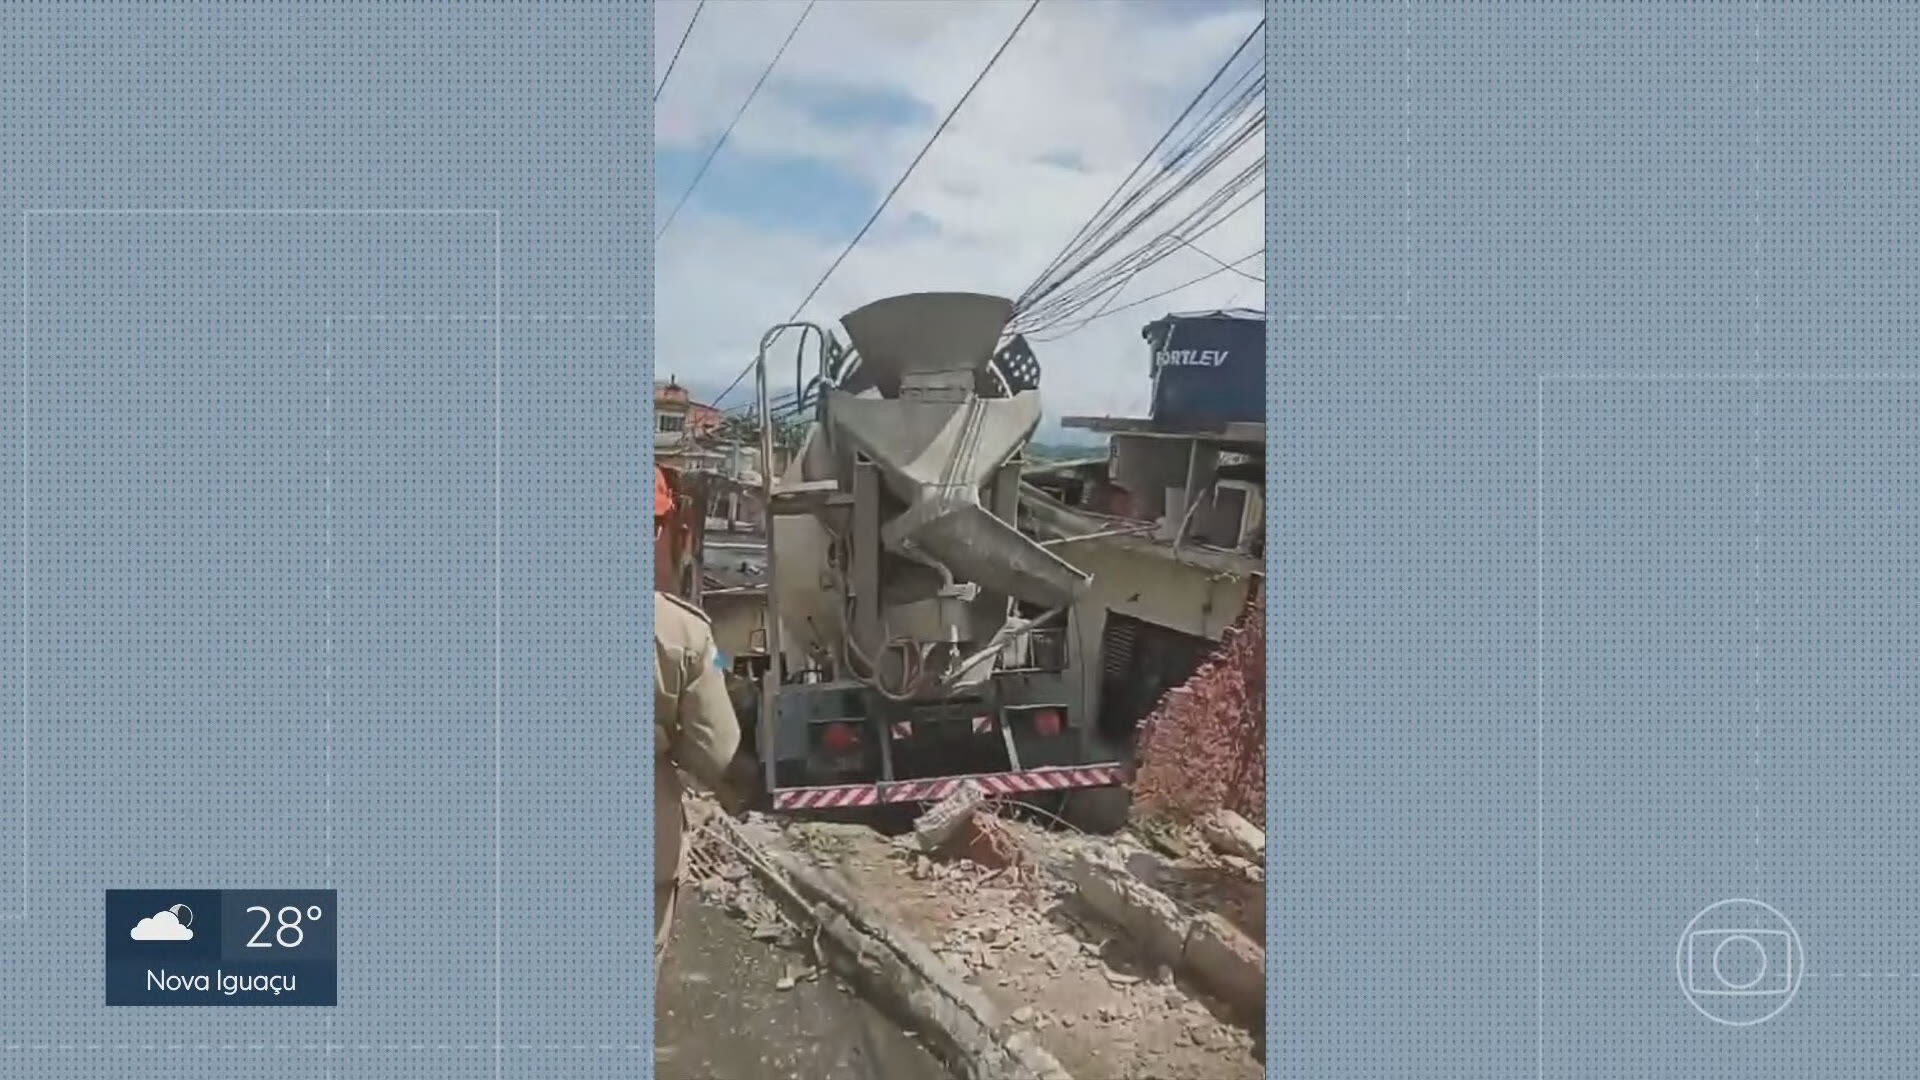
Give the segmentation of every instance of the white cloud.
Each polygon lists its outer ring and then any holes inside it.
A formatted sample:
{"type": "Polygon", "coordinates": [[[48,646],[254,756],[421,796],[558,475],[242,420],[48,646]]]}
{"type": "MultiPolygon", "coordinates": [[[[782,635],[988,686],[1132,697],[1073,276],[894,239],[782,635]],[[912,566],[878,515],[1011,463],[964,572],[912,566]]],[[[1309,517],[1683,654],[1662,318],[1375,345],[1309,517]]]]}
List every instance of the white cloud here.
{"type": "Polygon", "coordinates": [[[193,931],[182,923],[171,909],[140,920],[132,929],[131,938],[137,941],[187,941],[193,939],[193,931]]]}
{"type": "MultiPolygon", "coordinates": [[[[810,306],[807,315],[826,324],[867,301],[902,292],[947,289],[1015,294],[1022,289],[1108,196],[1260,17],[1256,6],[1181,12],[1179,4],[1043,2],[1026,27],[868,235],[810,306]],[[912,214],[932,229],[900,229],[912,214]]],[[[825,164],[863,179],[877,198],[895,181],[1025,8],[1023,1],[879,3],[821,0],[721,154],[782,156],[825,164]],[[926,115],[906,124],[823,125],[801,102],[797,88],[894,95],[920,103],[926,115]]],[[[850,238],[804,227],[766,227],[698,210],[690,203],[660,246],[656,278],[658,371],[705,384],[728,381],[748,360],[763,329],[785,318],[850,238]]],[[[708,1],[658,109],[660,145],[700,153],[719,136],[804,5],[794,0],[743,3],[708,1]]],[[[1201,284],[1096,322],[1062,341],[1038,344],[1047,413],[1142,413],[1148,392],[1148,360],[1139,327],[1169,310],[1262,305],[1263,287],[1234,273],[1220,273],[1201,284]]],[[[1115,307],[1218,269],[1205,255],[1183,249],[1136,277],[1115,307]]],[[[1263,209],[1257,201],[1200,242],[1208,253],[1228,261],[1263,248],[1263,209]]],[[[656,47],[662,69],[694,7],[689,0],[656,3],[656,47]]],[[[673,190],[659,192],[663,216],[680,194],[673,190]]]]}

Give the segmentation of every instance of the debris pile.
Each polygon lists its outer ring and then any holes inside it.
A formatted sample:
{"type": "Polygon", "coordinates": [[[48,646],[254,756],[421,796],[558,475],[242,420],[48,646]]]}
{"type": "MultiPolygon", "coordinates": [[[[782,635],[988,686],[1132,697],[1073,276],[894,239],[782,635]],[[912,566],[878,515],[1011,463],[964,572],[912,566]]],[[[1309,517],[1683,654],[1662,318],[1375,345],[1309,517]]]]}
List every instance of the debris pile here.
{"type": "Polygon", "coordinates": [[[1143,811],[1192,820],[1223,807],[1255,821],[1265,818],[1265,684],[1266,672],[1264,590],[1259,579],[1254,580],[1245,609],[1224,634],[1219,647],[1185,683],[1169,691],[1144,723],[1134,798],[1143,811]]]}
{"type": "Polygon", "coordinates": [[[1164,872],[1149,858],[1126,858],[1121,852],[1087,849],[1079,854],[1069,871],[1079,899],[1105,923],[1117,927],[1155,970],[1172,969],[1227,1005],[1244,1023],[1257,1028],[1263,1020],[1265,993],[1265,949],[1225,916],[1178,900],[1157,886],[1164,872]]]}
{"type": "Polygon", "coordinates": [[[970,780],[961,783],[952,794],[934,805],[914,823],[913,838],[923,856],[963,860],[991,870],[1015,869],[1025,861],[1020,845],[999,817],[983,810],[986,804],[984,792],[970,780]]]}
{"type": "MultiPolygon", "coordinates": [[[[1085,954],[1078,943],[1037,916],[1035,909],[1011,902],[1016,898],[1007,891],[989,891],[984,900],[1004,899],[1010,902],[982,906],[977,915],[951,924],[934,944],[936,953],[963,977],[991,977],[997,972],[1011,972],[1029,963],[1031,967],[1055,974],[1082,962],[1085,954]]],[[[971,896],[980,897],[980,891],[968,890],[971,896]]]]}
{"type": "MultiPolygon", "coordinates": [[[[859,827],[816,822],[790,825],[785,831],[798,846],[832,862],[866,900],[887,911],[929,946],[940,962],[985,994],[1014,1028],[1031,1033],[1077,1077],[1140,1076],[1225,1080],[1251,1080],[1262,1074],[1243,1008],[1220,999],[1151,957],[1123,930],[1083,903],[1070,869],[1084,855],[1121,862],[1121,873],[1144,873],[1152,853],[1135,840],[1048,830],[999,812],[992,799],[976,803],[964,795],[944,812],[922,816],[923,829],[890,841],[859,827]],[[1016,854],[1006,867],[967,854],[968,835],[987,835],[1016,854]],[[946,835],[930,852],[921,842],[922,831],[946,835]]],[[[1198,947],[1237,943],[1245,935],[1216,933],[1198,947]]],[[[1189,926],[1199,914],[1182,902],[1170,914],[1189,926]]],[[[1165,959],[1179,959],[1190,946],[1184,936],[1165,959]]],[[[1217,964],[1201,955],[1209,974],[1217,964]]]]}
{"type": "Polygon", "coordinates": [[[1224,856],[1244,860],[1250,863],[1264,862],[1266,840],[1264,832],[1230,809],[1220,809],[1200,820],[1200,830],[1210,844],[1224,856]]]}
{"type": "Polygon", "coordinates": [[[739,852],[728,830],[715,827],[719,808],[704,797],[688,798],[689,821],[688,846],[689,881],[699,898],[741,920],[756,940],[790,946],[798,943],[800,936],[795,925],[755,880],[746,861],[747,853],[739,852]]]}
{"type": "MultiPolygon", "coordinates": [[[[1009,1022],[978,989],[965,983],[924,944],[924,931],[901,927],[884,905],[876,904],[839,870],[795,849],[837,848],[843,852],[880,839],[863,828],[856,833],[813,831],[798,823],[785,828],[760,814],[749,814],[740,822],[714,812],[696,831],[712,845],[717,859],[744,861],[750,878],[777,900],[781,919],[797,917],[807,930],[796,936],[810,948],[816,966],[797,971],[789,966],[775,987],[784,991],[828,968],[920,1038],[959,1075],[979,1080],[1072,1080],[1023,1025],[1009,1022]]],[[[717,867],[702,867],[701,880],[726,882],[731,875],[717,867]]],[[[725,900],[741,894],[726,892],[724,884],[713,894],[725,900]]]]}
{"type": "Polygon", "coordinates": [[[1159,817],[1141,822],[1135,833],[1153,849],[1128,858],[1130,872],[1193,912],[1218,914],[1257,943],[1265,944],[1265,832],[1231,811],[1218,810],[1193,821],[1178,824],[1159,817]]]}
{"type": "MultiPolygon", "coordinates": [[[[1224,814],[1177,830],[1190,850],[1181,858],[1162,858],[1135,836],[1103,837],[1043,828],[965,785],[916,821],[914,829],[891,840],[863,826],[749,816],[697,828],[693,879],[703,896],[724,906],[770,940],[783,939],[801,949],[820,948],[819,927],[792,928],[788,897],[777,903],[753,860],[800,857],[912,941],[933,967],[950,971],[952,1001],[974,993],[999,1017],[993,1027],[1008,1048],[1025,1045],[1050,1055],[1079,1079],[1127,1076],[1254,1080],[1263,1074],[1249,1004],[1263,993],[1264,954],[1237,916],[1260,916],[1260,865],[1243,854],[1262,851],[1265,837],[1246,820],[1224,814]],[[1146,946],[1158,925],[1139,918],[1114,918],[1089,901],[1073,867],[1099,864],[1099,882],[1150,904],[1166,924],[1158,952],[1146,946]],[[1238,891],[1224,890],[1209,874],[1227,879],[1238,891]]],[[[814,975],[804,964],[790,969],[780,988],[814,975]]]]}
{"type": "Polygon", "coordinates": [[[913,829],[915,839],[923,851],[930,854],[940,851],[971,818],[984,801],[984,791],[971,780],[963,780],[952,793],[932,806],[915,821],[913,829]]]}

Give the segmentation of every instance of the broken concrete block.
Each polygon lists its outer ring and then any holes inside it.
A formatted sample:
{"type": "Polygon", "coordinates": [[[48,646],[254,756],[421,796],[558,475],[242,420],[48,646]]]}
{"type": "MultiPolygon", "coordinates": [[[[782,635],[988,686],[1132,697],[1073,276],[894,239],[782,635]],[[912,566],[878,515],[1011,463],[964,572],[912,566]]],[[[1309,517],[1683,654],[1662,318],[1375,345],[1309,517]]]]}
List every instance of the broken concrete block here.
{"type": "Polygon", "coordinates": [[[984,799],[984,791],[971,781],[961,782],[951,794],[937,803],[915,821],[914,834],[922,851],[933,853],[943,848],[963,824],[973,815],[984,799]]]}
{"type": "Polygon", "coordinates": [[[1189,932],[1189,921],[1170,898],[1139,881],[1122,866],[1106,860],[1095,853],[1084,853],[1072,863],[1070,878],[1082,900],[1104,920],[1120,928],[1149,961],[1170,964],[1179,964],[1189,932]]]}
{"type": "Polygon", "coordinates": [[[1233,811],[1222,809],[1211,813],[1201,820],[1200,827],[1209,844],[1225,855],[1234,856],[1256,863],[1264,862],[1265,832],[1233,811]]]}
{"type": "Polygon", "coordinates": [[[952,856],[969,861],[984,868],[996,870],[1020,863],[1020,848],[1017,841],[1000,820],[990,814],[972,814],[960,820],[960,824],[949,834],[946,849],[952,856]]]}
{"type": "Polygon", "coordinates": [[[1220,998],[1242,1018],[1255,1023],[1264,1016],[1266,987],[1264,949],[1217,914],[1208,914],[1192,921],[1184,952],[1184,967],[1190,976],[1220,998]]]}

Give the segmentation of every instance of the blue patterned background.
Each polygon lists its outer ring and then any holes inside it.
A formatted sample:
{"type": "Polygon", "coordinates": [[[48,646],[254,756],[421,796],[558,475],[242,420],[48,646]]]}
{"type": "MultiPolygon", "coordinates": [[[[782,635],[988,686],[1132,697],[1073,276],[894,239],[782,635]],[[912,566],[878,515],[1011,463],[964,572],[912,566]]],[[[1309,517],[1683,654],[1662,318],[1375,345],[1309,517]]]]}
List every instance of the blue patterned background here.
{"type": "Polygon", "coordinates": [[[0,1014],[0,1077],[630,1077],[651,1072],[651,957],[643,883],[652,859],[645,674],[651,213],[650,6],[641,5],[491,5],[451,18],[436,8],[387,5],[9,5],[0,12],[0,216],[18,236],[0,262],[0,295],[17,298],[21,332],[1,337],[0,472],[20,495],[1,499],[0,664],[0,948],[12,989],[0,1014]],[[341,1005],[331,1010],[107,1010],[101,1005],[100,908],[106,888],[337,888],[341,1005]]]}
{"type": "Polygon", "coordinates": [[[1911,236],[1920,211],[1919,10],[1904,5],[1562,4],[1269,4],[1272,516],[1270,1071],[1291,1078],[1901,1077],[1920,1071],[1920,945],[1915,905],[1916,632],[1920,270],[1911,236]],[[1791,1004],[1764,1023],[1737,1028],[1711,1022],[1682,993],[1675,950],[1696,912],[1734,897],[1761,899],[1789,919],[1805,952],[1791,1004]]]}

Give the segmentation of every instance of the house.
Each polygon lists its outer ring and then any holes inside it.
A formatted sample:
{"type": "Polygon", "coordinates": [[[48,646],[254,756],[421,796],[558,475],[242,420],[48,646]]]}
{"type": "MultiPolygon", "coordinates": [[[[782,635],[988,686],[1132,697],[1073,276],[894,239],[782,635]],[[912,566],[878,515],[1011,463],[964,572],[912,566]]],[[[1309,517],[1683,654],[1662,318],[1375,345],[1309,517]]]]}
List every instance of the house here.
{"type": "Polygon", "coordinates": [[[1193,543],[1260,558],[1264,545],[1264,459],[1265,455],[1264,378],[1265,320],[1259,312],[1237,310],[1171,314],[1146,326],[1141,333],[1151,346],[1152,402],[1148,417],[1065,417],[1061,426],[1106,435],[1109,448],[1107,480],[1126,497],[1099,508],[1117,516],[1159,522],[1158,537],[1176,547],[1193,543]]]}
{"type": "Polygon", "coordinates": [[[673,380],[655,383],[654,417],[655,421],[654,444],[655,459],[659,464],[686,471],[718,471],[726,458],[710,446],[711,437],[720,426],[721,413],[712,406],[693,401],[686,389],[673,380]]]}
{"type": "Polygon", "coordinates": [[[655,443],[656,455],[711,436],[719,427],[722,418],[719,410],[709,405],[693,401],[686,389],[671,379],[656,382],[654,387],[655,443]]]}
{"type": "Polygon", "coordinates": [[[1093,578],[1090,596],[1076,625],[1082,650],[1101,657],[1096,699],[1103,726],[1128,728],[1142,720],[1168,690],[1181,684],[1214,649],[1264,577],[1265,500],[1264,483],[1265,429],[1263,379],[1264,319],[1257,312],[1233,311],[1169,315],[1142,331],[1151,348],[1152,404],[1147,417],[1064,417],[1062,428],[1091,431],[1108,439],[1106,458],[1036,466],[1023,477],[1020,525],[1093,578]]]}

